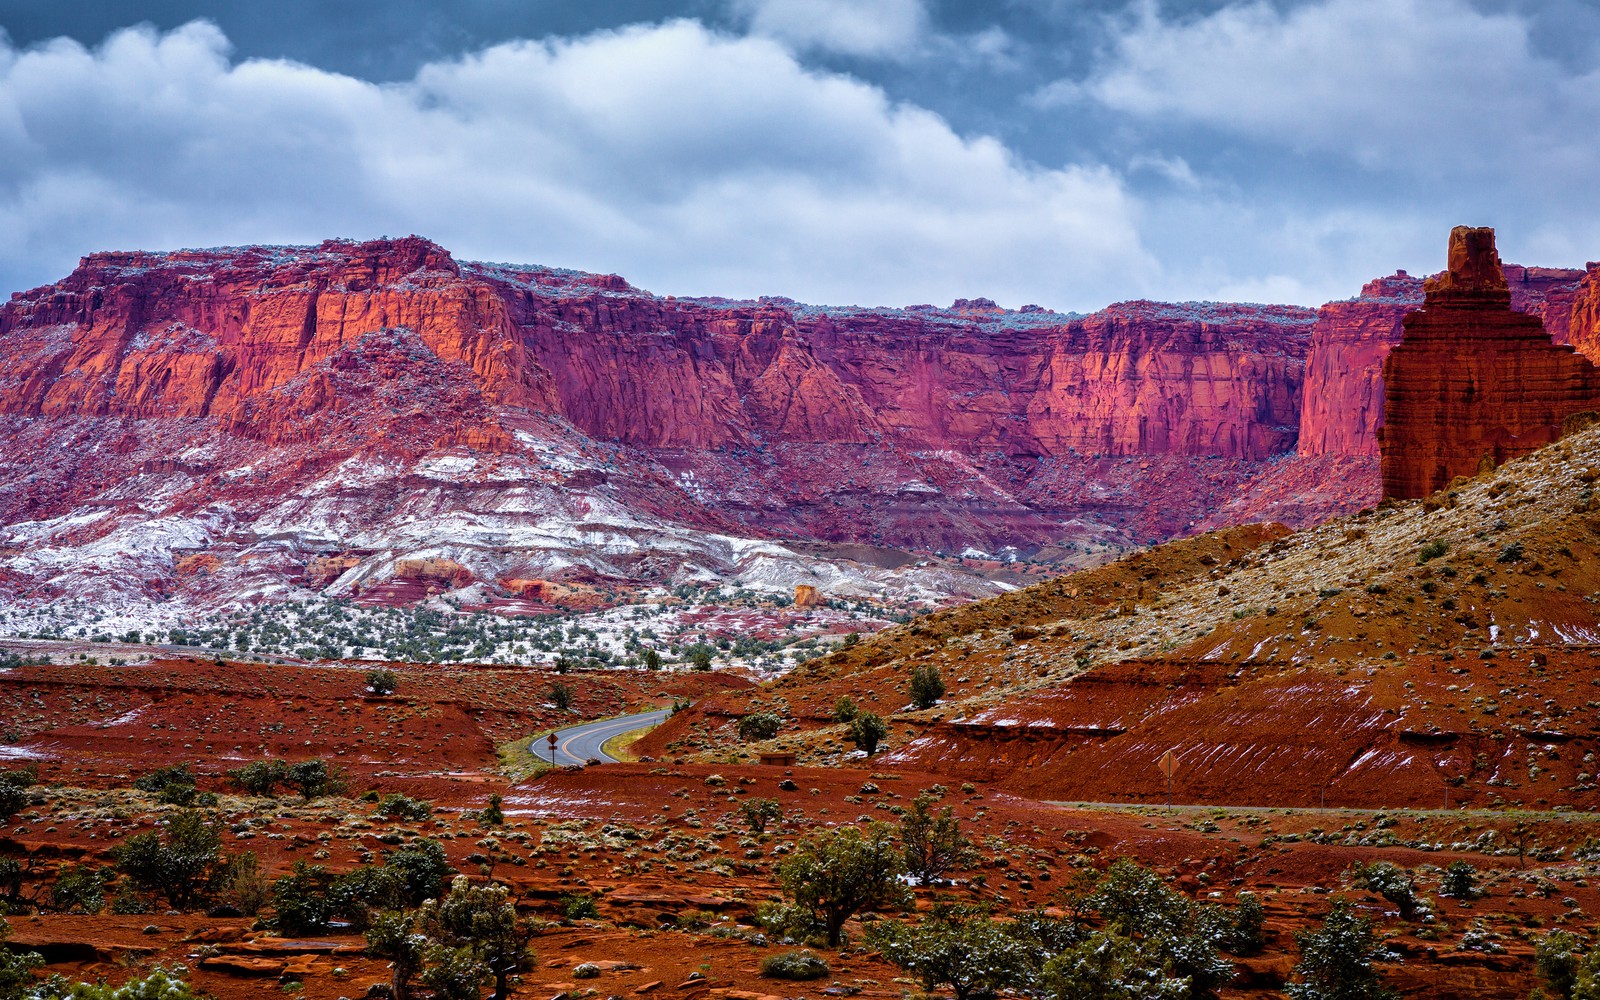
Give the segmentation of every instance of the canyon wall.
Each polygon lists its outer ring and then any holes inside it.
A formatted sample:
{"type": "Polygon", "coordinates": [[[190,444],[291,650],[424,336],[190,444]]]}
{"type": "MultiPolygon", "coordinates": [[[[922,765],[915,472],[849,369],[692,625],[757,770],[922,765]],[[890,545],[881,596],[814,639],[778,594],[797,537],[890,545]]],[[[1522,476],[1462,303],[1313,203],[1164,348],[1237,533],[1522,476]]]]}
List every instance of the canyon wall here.
{"type": "Polygon", "coordinates": [[[1511,289],[1495,248],[1493,230],[1458,227],[1451,234],[1446,272],[1424,283],[1424,306],[1403,318],[1403,336],[1384,362],[1385,416],[1379,436],[1384,496],[1405,498],[1425,496],[1460,476],[1466,476],[1549,444],[1561,435],[1563,420],[1577,412],[1600,409],[1600,369],[1571,346],[1554,344],[1539,317],[1514,310],[1511,289]]]}

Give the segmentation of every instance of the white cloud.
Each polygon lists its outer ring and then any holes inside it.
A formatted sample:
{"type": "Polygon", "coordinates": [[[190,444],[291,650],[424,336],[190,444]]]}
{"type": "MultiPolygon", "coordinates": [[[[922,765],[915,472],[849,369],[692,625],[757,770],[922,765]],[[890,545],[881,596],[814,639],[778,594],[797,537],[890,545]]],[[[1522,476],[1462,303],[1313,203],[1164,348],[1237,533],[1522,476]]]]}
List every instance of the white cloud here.
{"type": "Polygon", "coordinates": [[[1079,308],[1146,291],[1157,269],[1137,233],[1138,208],[1114,172],[1094,165],[1046,169],[1023,163],[995,139],[961,137],[931,111],[891,103],[880,90],[848,77],[808,70],[777,41],[717,34],[690,20],[564,39],[510,43],[424,68],[410,81],[385,86],[285,61],[233,61],[223,33],[201,21],[162,35],[146,28],[119,32],[93,51],[64,40],[23,52],[0,40],[0,288],[53,279],[91,249],[315,240],[419,231],[466,257],[540,262],[622,273],[644,286],[671,293],[786,294],[819,302],[905,303],[974,295],[1079,308]]]}
{"type": "Polygon", "coordinates": [[[1089,97],[1112,109],[1141,117],[1196,122],[1292,148],[1352,158],[1363,166],[1434,175],[1501,174],[1537,163],[1542,170],[1589,172],[1597,149],[1593,130],[1582,126],[1600,114],[1600,70],[1576,75],[1531,50],[1527,23],[1516,15],[1483,13],[1465,0],[1326,0],[1287,6],[1256,0],[1231,4],[1208,16],[1163,18],[1152,0],[1144,0],[1115,40],[1107,61],[1085,81],[1057,81],[1034,95],[1037,103],[1065,103],[1089,97]]]}
{"type": "Polygon", "coordinates": [[[929,25],[924,0],[730,0],[732,12],[757,34],[779,39],[801,50],[812,49],[850,56],[906,59],[916,52],[927,33],[929,25]]]}

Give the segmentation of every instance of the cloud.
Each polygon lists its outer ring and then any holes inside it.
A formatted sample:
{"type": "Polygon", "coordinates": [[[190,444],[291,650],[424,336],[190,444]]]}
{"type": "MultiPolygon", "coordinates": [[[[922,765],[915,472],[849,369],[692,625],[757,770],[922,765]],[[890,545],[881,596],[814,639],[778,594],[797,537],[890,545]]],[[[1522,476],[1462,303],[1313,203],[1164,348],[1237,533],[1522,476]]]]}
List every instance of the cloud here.
{"type": "Polygon", "coordinates": [[[621,273],[662,293],[784,294],[819,302],[900,304],[974,295],[1081,308],[1147,290],[1158,269],[1139,238],[1137,204],[1114,171],[1092,164],[1046,169],[1021,161],[998,140],[958,136],[940,117],[847,76],[807,69],[787,47],[766,38],[728,36],[682,20],[563,39],[512,42],[424,67],[410,81],[381,85],[287,61],[232,60],[229,41],[216,26],[199,21],[164,34],[145,27],[119,31],[93,50],[63,39],[29,50],[0,46],[0,273],[1,288],[54,280],[91,249],[318,241],[327,237],[422,232],[467,258],[540,262],[621,273]]]}
{"type": "Polygon", "coordinates": [[[923,0],[731,0],[730,9],[753,33],[781,40],[801,50],[816,50],[847,56],[904,59],[916,53],[928,31],[929,21],[923,0]]]}
{"type": "Polygon", "coordinates": [[[1545,170],[1590,170],[1597,149],[1592,130],[1580,126],[1600,114],[1600,71],[1573,72],[1537,54],[1530,44],[1528,22],[1514,13],[1484,13],[1464,0],[1324,0],[1287,6],[1260,1],[1232,3],[1205,17],[1163,17],[1152,0],[1144,0],[1114,39],[1107,60],[1085,80],[1061,80],[1038,91],[1035,102],[1063,104],[1086,98],[1137,118],[1199,123],[1266,143],[1352,160],[1362,167],[1437,176],[1501,175],[1536,162],[1545,170]]]}

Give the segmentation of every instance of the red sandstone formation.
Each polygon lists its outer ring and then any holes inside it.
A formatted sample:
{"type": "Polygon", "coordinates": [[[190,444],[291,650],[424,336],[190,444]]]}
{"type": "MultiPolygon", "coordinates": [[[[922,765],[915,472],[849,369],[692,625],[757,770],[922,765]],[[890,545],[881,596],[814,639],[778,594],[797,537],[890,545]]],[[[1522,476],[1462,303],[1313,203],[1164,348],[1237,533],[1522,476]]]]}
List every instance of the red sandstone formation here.
{"type": "Polygon", "coordinates": [[[1448,271],[1425,283],[1425,306],[1404,318],[1404,337],[1384,363],[1385,415],[1380,434],[1384,496],[1407,498],[1428,495],[1453,479],[1532,451],[1559,438],[1564,419],[1578,412],[1600,408],[1600,370],[1569,346],[1554,344],[1538,318],[1513,310],[1510,290],[1494,245],[1494,230],[1457,227],[1451,234],[1448,271]]]}
{"type": "Polygon", "coordinates": [[[816,586],[800,584],[795,587],[793,602],[795,608],[805,608],[819,606],[824,602],[816,586]]]}

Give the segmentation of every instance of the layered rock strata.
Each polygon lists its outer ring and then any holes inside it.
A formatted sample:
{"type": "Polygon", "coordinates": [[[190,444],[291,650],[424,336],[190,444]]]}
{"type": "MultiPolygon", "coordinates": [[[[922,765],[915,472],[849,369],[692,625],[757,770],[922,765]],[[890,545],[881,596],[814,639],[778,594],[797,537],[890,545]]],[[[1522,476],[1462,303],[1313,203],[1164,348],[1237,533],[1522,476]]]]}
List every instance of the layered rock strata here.
{"type": "Polygon", "coordinates": [[[1379,433],[1383,490],[1385,497],[1408,498],[1425,496],[1460,476],[1467,476],[1549,444],[1561,435],[1563,421],[1577,413],[1600,408],[1600,369],[1570,346],[1555,344],[1538,317],[1513,310],[1511,292],[1494,243],[1494,230],[1458,227],[1451,232],[1447,272],[1424,283],[1424,307],[1405,316],[1403,337],[1384,362],[1384,421],[1379,433]]]}

